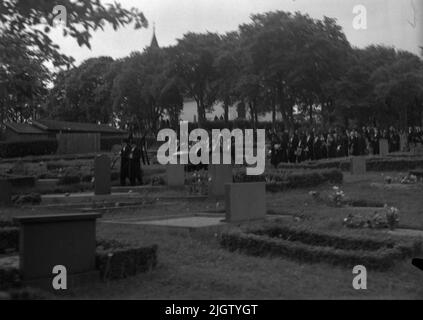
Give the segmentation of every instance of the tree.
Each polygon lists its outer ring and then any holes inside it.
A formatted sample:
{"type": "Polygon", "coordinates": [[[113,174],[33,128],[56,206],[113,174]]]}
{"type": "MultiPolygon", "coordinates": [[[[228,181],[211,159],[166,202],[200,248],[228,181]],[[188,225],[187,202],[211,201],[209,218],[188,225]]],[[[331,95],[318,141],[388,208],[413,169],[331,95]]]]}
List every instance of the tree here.
{"type": "Polygon", "coordinates": [[[221,39],[219,35],[212,33],[201,34],[189,33],[179,40],[177,44],[171,51],[172,67],[172,74],[176,77],[178,82],[182,86],[184,95],[192,98],[196,101],[199,121],[200,126],[206,119],[206,111],[210,111],[217,100],[218,90],[216,84],[218,78],[215,66],[215,50],[219,47],[221,39]]]}
{"type": "Polygon", "coordinates": [[[404,129],[411,125],[421,125],[423,110],[423,62],[419,57],[407,52],[400,52],[397,53],[397,58],[394,63],[380,67],[372,74],[371,81],[375,83],[374,92],[376,101],[379,101],[381,106],[380,118],[384,118],[386,123],[394,125],[398,125],[404,129]]]}
{"type": "Polygon", "coordinates": [[[80,66],[69,71],[60,73],[53,89],[49,97],[48,110],[49,117],[66,121],[74,121],[95,123],[99,122],[108,123],[112,120],[112,101],[110,93],[113,86],[114,76],[111,68],[114,61],[111,57],[100,57],[86,60],[80,66]]]}
{"type": "MultiPolygon", "coordinates": [[[[90,47],[91,33],[98,29],[103,29],[106,24],[111,24],[114,29],[133,23],[136,28],[147,27],[147,21],[142,13],[135,9],[124,9],[117,3],[105,6],[98,0],[94,1],[60,0],[47,1],[41,0],[22,1],[14,0],[2,0],[0,4],[0,59],[1,63],[0,80],[0,107],[1,121],[5,121],[5,115],[12,113],[16,110],[20,110],[24,106],[22,92],[32,93],[24,97],[32,99],[31,105],[43,98],[45,90],[45,86],[51,75],[49,71],[45,66],[50,64],[57,68],[70,67],[74,59],[61,54],[57,45],[53,43],[49,35],[54,25],[54,17],[53,8],[57,5],[65,6],[67,13],[67,23],[61,27],[63,36],[69,36],[76,39],[78,45],[90,47]],[[23,84],[22,89],[18,86],[23,84]]],[[[30,112],[19,112],[19,117],[26,115],[30,112]]]]}

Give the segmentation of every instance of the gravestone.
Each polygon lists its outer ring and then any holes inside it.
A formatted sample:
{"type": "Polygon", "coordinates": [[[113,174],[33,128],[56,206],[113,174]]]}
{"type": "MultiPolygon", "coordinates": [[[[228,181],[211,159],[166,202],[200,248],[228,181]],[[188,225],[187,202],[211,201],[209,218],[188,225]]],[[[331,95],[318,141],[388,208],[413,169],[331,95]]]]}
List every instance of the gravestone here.
{"type": "Polygon", "coordinates": [[[400,137],[400,151],[403,152],[404,152],[408,151],[408,138],[407,134],[401,134],[400,137]]]}
{"type": "Polygon", "coordinates": [[[100,155],[95,158],[94,168],[95,184],[95,195],[107,195],[111,193],[111,163],[110,158],[106,155],[100,155]]]}
{"type": "Polygon", "coordinates": [[[183,165],[178,164],[172,165],[174,164],[169,164],[166,166],[167,184],[170,187],[181,187],[185,185],[185,166],[183,165]]]}
{"type": "Polygon", "coordinates": [[[211,197],[220,197],[225,195],[225,184],[233,182],[232,165],[227,165],[223,164],[219,165],[214,165],[210,164],[208,167],[208,175],[209,179],[208,194],[211,197]]]}
{"type": "Polygon", "coordinates": [[[13,219],[20,224],[19,254],[20,258],[19,266],[22,279],[25,285],[40,287],[46,289],[52,289],[52,281],[55,276],[52,272],[53,268],[58,265],[64,266],[67,272],[68,288],[81,284],[89,280],[98,279],[98,273],[95,268],[96,248],[96,219],[101,217],[101,214],[85,214],[48,215],[40,216],[24,216],[13,219]]]}
{"type": "Polygon", "coordinates": [[[23,161],[22,160],[18,160],[13,164],[12,169],[13,174],[18,175],[25,175],[26,173],[26,167],[23,161]]]}
{"type": "Polygon", "coordinates": [[[423,154],[423,145],[420,143],[419,143],[415,145],[414,150],[414,154],[420,156],[422,156],[423,154]]]}
{"type": "Polygon", "coordinates": [[[11,199],[12,193],[11,189],[12,187],[8,180],[0,180],[0,206],[6,206],[11,204],[11,199]]]}
{"type": "Polygon", "coordinates": [[[266,201],[265,182],[260,182],[256,183],[230,183],[225,185],[226,222],[246,222],[264,219],[266,214],[266,201]]]}
{"type": "Polygon", "coordinates": [[[389,147],[388,140],[386,139],[382,139],[380,140],[379,141],[379,155],[382,156],[387,156],[389,153],[389,147]]]}
{"type": "Polygon", "coordinates": [[[351,174],[356,175],[361,175],[366,173],[366,158],[362,157],[352,157],[351,159],[350,168],[351,174]]]}

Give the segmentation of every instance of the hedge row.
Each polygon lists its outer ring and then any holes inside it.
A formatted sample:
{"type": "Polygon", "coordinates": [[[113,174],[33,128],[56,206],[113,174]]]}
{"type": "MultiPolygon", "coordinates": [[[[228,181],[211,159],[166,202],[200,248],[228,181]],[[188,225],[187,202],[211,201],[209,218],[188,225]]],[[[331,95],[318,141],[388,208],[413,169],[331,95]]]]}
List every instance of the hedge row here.
{"type": "Polygon", "coordinates": [[[289,189],[303,188],[314,187],[327,182],[338,184],[342,183],[343,179],[343,175],[341,171],[336,169],[329,169],[327,170],[305,170],[301,172],[285,171],[270,171],[261,176],[249,176],[243,171],[238,172],[235,174],[234,181],[238,183],[249,182],[266,182],[266,190],[270,192],[277,192],[289,189]]]}
{"type": "Polygon", "coordinates": [[[239,251],[243,253],[255,256],[268,256],[285,257],[302,262],[311,263],[324,262],[342,266],[349,267],[356,265],[365,265],[367,268],[375,270],[385,270],[391,268],[397,260],[404,258],[404,253],[401,248],[396,247],[392,248],[384,248],[374,251],[337,249],[332,247],[315,246],[297,241],[292,241],[253,234],[249,234],[238,231],[223,234],[220,242],[223,247],[231,251],[239,251]]]}
{"type": "Polygon", "coordinates": [[[157,264],[157,253],[158,247],[155,245],[148,247],[134,247],[114,244],[110,246],[106,241],[100,241],[101,246],[97,248],[96,263],[96,269],[100,271],[101,278],[110,280],[126,278],[126,277],[133,276],[141,272],[145,272],[154,268],[157,264]]]}
{"type": "Polygon", "coordinates": [[[42,140],[28,141],[6,142],[0,142],[0,157],[5,158],[22,157],[30,155],[42,155],[55,154],[58,147],[58,143],[56,139],[44,139],[42,140]]]}
{"type": "MultiPolygon", "coordinates": [[[[385,171],[403,171],[412,170],[423,166],[423,158],[411,158],[413,157],[399,158],[394,157],[392,158],[370,158],[366,159],[367,171],[374,171],[378,172],[385,171]]],[[[338,160],[333,160],[318,162],[313,162],[297,164],[282,163],[278,165],[278,169],[324,169],[335,168],[339,169],[343,171],[350,171],[350,161],[343,159],[336,159],[338,160]]]]}
{"type": "Polygon", "coordinates": [[[0,229],[0,253],[3,253],[9,250],[18,250],[19,240],[19,228],[17,227],[3,227],[1,228],[0,229]]]}
{"type": "Polygon", "coordinates": [[[34,187],[36,182],[36,178],[32,176],[23,176],[6,174],[1,176],[0,175],[0,179],[3,179],[8,181],[13,188],[30,188],[34,187]]]}
{"type": "Polygon", "coordinates": [[[392,248],[395,246],[395,242],[391,240],[383,241],[367,238],[362,238],[347,236],[340,236],[332,234],[324,233],[297,228],[291,228],[284,226],[271,224],[273,225],[263,226],[246,230],[246,233],[292,241],[297,241],[311,245],[327,247],[332,247],[337,249],[352,250],[360,250],[373,251],[385,248],[392,248]]]}

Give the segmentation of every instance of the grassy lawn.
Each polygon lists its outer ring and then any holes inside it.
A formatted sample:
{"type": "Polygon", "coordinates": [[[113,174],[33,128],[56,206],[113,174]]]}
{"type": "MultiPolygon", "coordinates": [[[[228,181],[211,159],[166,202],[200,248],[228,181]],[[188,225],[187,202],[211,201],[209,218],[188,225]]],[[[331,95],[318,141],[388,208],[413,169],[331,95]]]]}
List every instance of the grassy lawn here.
{"type": "Polygon", "coordinates": [[[220,248],[215,239],[199,239],[155,231],[141,230],[135,226],[101,225],[98,234],[103,237],[129,241],[143,245],[155,243],[159,244],[159,265],[154,271],[124,280],[100,284],[75,292],[74,298],[105,299],[336,299],[423,299],[423,289],[421,285],[423,279],[423,273],[411,266],[408,261],[400,264],[388,272],[368,272],[368,291],[355,291],[352,287],[352,269],[340,268],[325,264],[302,264],[279,258],[257,258],[229,252],[220,248]]]}
{"type": "MultiPolygon", "coordinates": [[[[423,273],[412,266],[410,261],[399,262],[393,269],[386,272],[368,271],[368,291],[355,291],[352,286],[353,275],[352,268],[338,267],[323,263],[303,264],[282,258],[259,258],[231,252],[221,249],[215,236],[201,238],[136,226],[99,223],[97,233],[99,238],[113,239],[142,245],[159,244],[159,263],[156,269],[148,273],[124,280],[101,283],[76,291],[71,298],[78,299],[276,299],[423,299],[423,273]]],[[[285,223],[343,234],[361,234],[377,238],[388,238],[387,232],[382,231],[344,229],[341,223],[352,209],[329,207],[324,204],[315,202],[309,194],[311,190],[319,191],[323,195],[330,191],[332,186],[327,184],[316,188],[291,190],[281,193],[267,194],[267,209],[280,214],[293,215],[292,219],[288,218],[285,223]]],[[[345,181],[341,187],[348,197],[355,199],[374,200],[396,207],[400,210],[401,226],[423,229],[423,214],[422,183],[406,188],[386,188],[381,185],[375,187],[372,183],[383,183],[385,175],[398,176],[394,173],[370,173],[365,176],[352,176],[344,173],[345,181]]],[[[137,208],[127,208],[111,209],[103,214],[104,219],[138,218],[182,215],[207,211],[222,211],[224,204],[214,201],[163,200],[159,197],[168,196],[186,195],[186,191],[170,190],[164,192],[156,191],[144,194],[156,201],[137,208]]],[[[0,209],[0,216],[5,217],[33,214],[55,214],[75,211],[71,209],[47,209],[34,207],[25,209],[16,208],[0,209]]]]}

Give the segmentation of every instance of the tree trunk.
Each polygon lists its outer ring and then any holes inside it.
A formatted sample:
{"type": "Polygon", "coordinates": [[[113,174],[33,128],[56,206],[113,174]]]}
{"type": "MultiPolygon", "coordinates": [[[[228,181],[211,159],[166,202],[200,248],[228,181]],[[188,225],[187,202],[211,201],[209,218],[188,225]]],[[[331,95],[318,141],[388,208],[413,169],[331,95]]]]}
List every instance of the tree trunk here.
{"type": "Polygon", "coordinates": [[[229,119],[229,103],[226,101],[225,101],[223,106],[224,108],[224,117],[225,123],[228,123],[229,119]]]}

